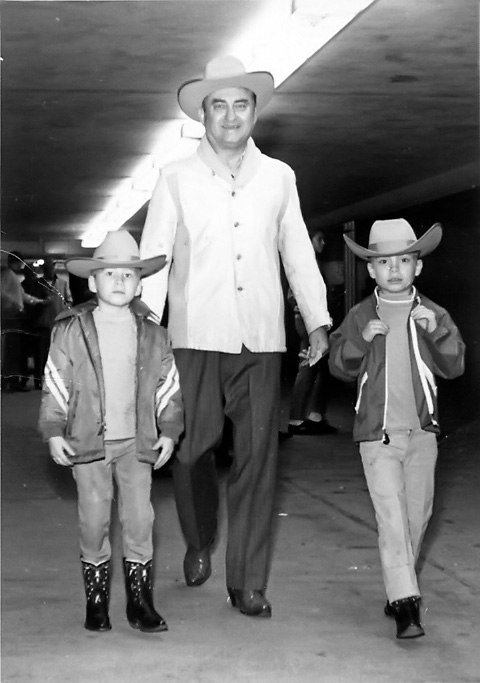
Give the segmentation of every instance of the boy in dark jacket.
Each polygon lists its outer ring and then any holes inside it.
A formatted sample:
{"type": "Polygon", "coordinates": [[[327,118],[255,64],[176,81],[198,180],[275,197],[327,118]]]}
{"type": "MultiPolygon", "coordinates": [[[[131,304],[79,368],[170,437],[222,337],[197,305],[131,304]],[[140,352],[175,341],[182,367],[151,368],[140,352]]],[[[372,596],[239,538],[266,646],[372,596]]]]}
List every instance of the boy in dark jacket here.
{"type": "Polygon", "coordinates": [[[459,332],[446,310],[418,293],[412,282],[422,269],[422,257],[435,249],[442,237],[441,225],[435,224],[419,240],[406,220],[375,221],[371,229],[368,250],[344,235],[347,246],[358,256],[366,261],[369,275],[378,283],[374,293],[352,308],[341,325],[331,336],[329,363],[332,374],[343,380],[359,380],[353,438],[358,442],[367,484],[376,515],[382,571],[387,595],[385,614],[396,618],[397,638],[412,638],[425,635],[420,620],[420,594],[415,567],[433,505],[438,426],[436,376],[453,379],[464,371],[464,345],[459,332]]]}
{"type": "Polygon", "coordinates": [[[109,233],[91,258],[74,258],[67,261],[67,270],[78,276],[88,278],[89,289],[97,295],[95,299],[70,309],[59,316],[53,329],[49,354],[46,366],[39,425],[55,463],[72,467],[77,487],[81,558],[87,602],[85,628],[94,631],[105,631],[111,628],[108,612],[109,592],[109,571],[111,551],[109,536],[114,478],[118,488],[118,503],[122,532],[128,621],[133,628],[148,632],[168,630],[165,621],[154,609],[152,595],[152,532],[154,516],[150,500],[152,468],[158,469],[171,457],[175,443],[183,430],[183,408],[176,366],[165,332],[156,316],[137,298],[141,291],[141,278],[158,271],[166,264],[164,255],[140,261],[138,247],[132,236],[124,230],[109,233]]]}

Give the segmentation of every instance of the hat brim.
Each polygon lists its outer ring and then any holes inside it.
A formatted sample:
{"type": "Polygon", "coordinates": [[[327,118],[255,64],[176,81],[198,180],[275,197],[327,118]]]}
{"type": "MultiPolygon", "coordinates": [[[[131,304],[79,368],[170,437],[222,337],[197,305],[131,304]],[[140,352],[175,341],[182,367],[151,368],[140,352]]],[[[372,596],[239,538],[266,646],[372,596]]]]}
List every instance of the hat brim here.
{"type": "Polygon", "coordinates": [[[269,102],[274,92],[274,82],[272,74],[268,72],[259,71],[218,79],[194,79],[183,84],[178,91],[178,102],[183,112],[196,121],[200,121],[199,113],[202,103],[206,96],[217,90],[233,87],[239,87],[248,89],[255,93],[257,100],[257,111],[263,109],[269,102]]]}
{"type": "Polygon", "coordinates": [[[351,251],[361,259],[366,260],[383,256],[392,256],[416,252],[421,257],[431,253],[438,245],[442,238],[442,227],[440,223],[435,223],[426,233],[416,241],[410,245],[402,247],[396,250],[390,251],[382,251],[365,248],[359,245],[346,235],[343,235],[345,242],[351,251]]]}
{"type": "Polygon", "coordinates": [[[142,260],[133,260],[121,262],[114,262],[96,258],[82,257],[73,258],[66,261],[66,268],[72,274],[82,278],[88,278],[94,270],[109,268],[131,268],[140,270],[140,278],[149,276],[159,271],[165,266],[167,259],[165,255],[158,256],[142,260]]]}

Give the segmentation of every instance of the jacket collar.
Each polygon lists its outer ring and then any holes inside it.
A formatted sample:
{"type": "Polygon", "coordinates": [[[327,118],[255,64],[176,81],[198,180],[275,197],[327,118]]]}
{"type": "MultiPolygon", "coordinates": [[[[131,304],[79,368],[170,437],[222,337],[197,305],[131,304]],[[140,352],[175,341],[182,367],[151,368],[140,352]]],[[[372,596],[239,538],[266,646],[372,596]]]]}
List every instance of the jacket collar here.
{"type": "MultiPolygon", "coordinates": [[[[96,297],[95,297],[85,302],[77,305],[63,312],[56,318],[57,320],[64,319],[71,317],[77,317],[85,315],[94,311],[94,310],[98,305],[96,297]]],[[[152,310],[140,299],[137,296],[130,304],[130,309],[135,316],[141,318],[146,318],[152,315],[152,310]]]]}
{"type": "Polygon", "coordinates": [[[256,146],[252,138],[248,139],[243,159],[238,172],[235,178],[233,178],[229,169],[220,159],[210,144],[205,134],[201,140],[198,148],[197,153],[203,162],[216,174],[230,184],[237,186],[244,186],[253,178],[260,164],[262,155],[260,151],[256,146]]]}

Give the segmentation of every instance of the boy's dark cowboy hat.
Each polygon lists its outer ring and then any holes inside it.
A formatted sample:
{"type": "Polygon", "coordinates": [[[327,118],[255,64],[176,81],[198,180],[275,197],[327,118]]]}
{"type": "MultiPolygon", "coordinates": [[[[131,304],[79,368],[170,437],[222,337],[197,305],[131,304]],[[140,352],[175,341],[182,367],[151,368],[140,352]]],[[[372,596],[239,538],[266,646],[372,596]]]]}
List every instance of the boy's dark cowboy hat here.
{"type": "Polygon", "coordinates": [[[239,87],[248,89],[255,93],[257,100],[256,106],[259,111],[268,103],[274,93],[274,80],[272,74],[266,71],[260,71],[247,73],[244,65],[240,60],[232,56],[224,56],[212,59],[206,66],[204,78],[191,80],[181,85],[178,91],[178,101],[182,111],[194,120],[200,121],[199,112],[203,101],[209,94],[221,89],[233,87],[239,87]]]}
{"type": "Polygon", "coordinates": [[[440,243],[442,236],[442,228],[440,223],[436,223],[423,235],[418,239],[409,223],[404,219],[376,220],[370,230],[368,249],[359,245],[346,235],[343,236],[346,243],[352,252],[362,259],[367,260],[371,258],[382,256],[391,256],[409,253],[417,252],[420,257],[432,252],[440,243]]]}
{"type": "Polygon", "coordinates": [[[108,268],[130,268],[139,269],[141,277],[149,276],[162,269],[166,262],[166,255],[161,255],[146,259],[140,259],[139,248],[133,236],[125,229],[108,232],[104,240],[95,250],[92,257],[76,257],[66,260],[66,268],[70,273],[83,278],[88,278],[94,270],[108,268]]]}

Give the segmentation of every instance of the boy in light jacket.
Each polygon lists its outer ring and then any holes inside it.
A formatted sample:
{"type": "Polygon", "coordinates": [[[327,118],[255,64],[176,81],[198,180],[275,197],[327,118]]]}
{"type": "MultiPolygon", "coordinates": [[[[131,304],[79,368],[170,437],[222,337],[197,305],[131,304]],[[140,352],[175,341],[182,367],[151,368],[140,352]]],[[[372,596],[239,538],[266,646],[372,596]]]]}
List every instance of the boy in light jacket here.
{"type": "Polygon", "coordinates": [[[125,229],[109,233],[91,258],[74,258],[67,261],[67,270],[78,276],[88,278],[89,289],[97,295],[95,299],[75,307],[58,316],[52,334],[50,349],[45,372],[39,427],[56,464],[71,467],[77,487],[81,558],[87,603],[85,628],[92,631],[106,631],[111,629],[108,611],[111,549],[109,537],[114,478],[118,488],[118,508],[122,531],[125,582],[127,597],[127,619],[132,627],[147,632],[167,630],[167,624],[154,608],[152,594],[152,534],[154,515],[150,499],[152,470],[161,467],[172,455],[175,444],[183,430],[183,408],[176,366],[166,334],[157,317],[137,298],[141,291],[141,278],[156,272],[165,265],[165,255],[140,260],[138,247],[133,237],[125,229]]]}

